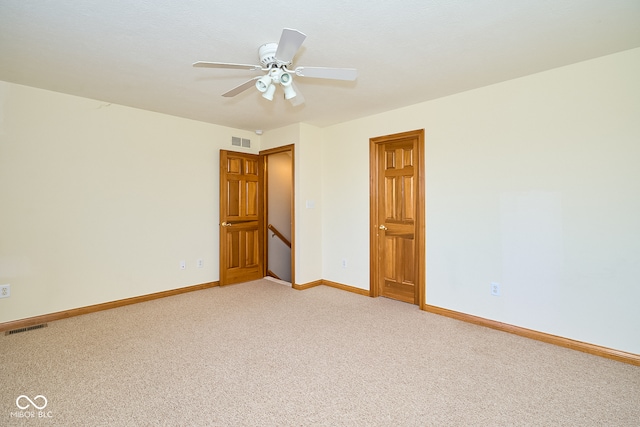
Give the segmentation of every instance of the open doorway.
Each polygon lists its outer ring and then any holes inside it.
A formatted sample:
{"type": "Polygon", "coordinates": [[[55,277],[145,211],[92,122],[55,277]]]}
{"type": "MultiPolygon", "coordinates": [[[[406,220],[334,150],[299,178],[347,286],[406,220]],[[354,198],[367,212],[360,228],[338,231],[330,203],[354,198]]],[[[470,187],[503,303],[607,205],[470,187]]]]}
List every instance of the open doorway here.
{"type": "Polygon", "coordinates": [[[294,201],[294,145],[289,145],[259,152],[263,160],[265,181],[264,185],[265,201],[265,257],[266,275],[290,283],[294,283],[294,201]]]}

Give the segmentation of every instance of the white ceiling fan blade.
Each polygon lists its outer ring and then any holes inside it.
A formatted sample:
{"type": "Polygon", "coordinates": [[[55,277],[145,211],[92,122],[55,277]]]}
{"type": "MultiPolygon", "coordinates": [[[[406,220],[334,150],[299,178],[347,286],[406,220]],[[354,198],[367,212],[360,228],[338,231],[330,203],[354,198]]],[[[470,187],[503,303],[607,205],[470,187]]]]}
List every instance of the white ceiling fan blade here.
{"type": "Polygon", "coordinates": [[[234,88],[223,94],[221,95],[224,97],[233,97],[253,86],[255,85],[255,81],[260,78],[262,77],[260,75],[249,80],[234,88]]]}
{"type": "Polygon", "coordinates": [[[294,71],[296,75],[303,77],[319,78],[352,81],[357,79],[357,70],[350,68],[338,68],[316,67],[301,67],[296,68],[294,71]]]}
{"type": "Polygon", "coordinates": [[[291,104],[291,105],[295,107],[304,103],[305,101],[304,97],[295,82],[292,82],[292,86],[295,92],[296,92],[296,96],[294,97],[289,100],[291,104]]]}
{"type": "Polygon", "coordinates": [[[198,61],[193,64],[194,67],[213,68],[239,69],[254,70],[260,70],[263,68],[259,65],[243,64],[228,63],[216,62],[212,62],[198,61]]]}
{"type": "Polygon", "coordinates": [[[275,56],[276,60],[282,63],[288,64],[291,63],[293,58],[301,46],[307,36],[298,30],[285,28],[282,33],[275,56]]]}

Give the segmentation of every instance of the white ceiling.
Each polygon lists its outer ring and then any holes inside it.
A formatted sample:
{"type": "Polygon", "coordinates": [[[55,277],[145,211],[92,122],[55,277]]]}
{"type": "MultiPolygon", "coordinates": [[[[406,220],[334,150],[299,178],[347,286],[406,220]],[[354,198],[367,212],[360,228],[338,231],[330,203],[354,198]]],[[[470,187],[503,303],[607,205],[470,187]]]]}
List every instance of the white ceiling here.
{"type": "Polygon", "coordinates": [[[366,1],[200,0],[0,0],[0,80],[41,88],[247,130],[276,128],[299,121],[322,127],[640,46],[640,0],[370,0],[366,1]],[[358,78],[354,83],[297,77],[296,82],[307,102],[296,108],[279,96],[269,103],[253,87],[234,98],[224,98],[220,94],[257,75],[257,71],[192,68],[194,61],[213,61],[258,64],[257,47],[267,42],[277,42],[283,27],[301,30],[308,36],[293,65],[358,68],[358,78]]]}

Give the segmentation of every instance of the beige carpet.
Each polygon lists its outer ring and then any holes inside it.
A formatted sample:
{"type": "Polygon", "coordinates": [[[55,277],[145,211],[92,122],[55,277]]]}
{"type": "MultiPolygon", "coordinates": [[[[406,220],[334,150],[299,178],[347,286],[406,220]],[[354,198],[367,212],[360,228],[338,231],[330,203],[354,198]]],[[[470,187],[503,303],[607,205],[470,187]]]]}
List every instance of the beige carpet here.
{"type": "Polygon", "coordinates": [[[121,426],[525,426],[640,426],[640,368],[423,312],[410,305],[382,298],[374,299],[323,286],[301,291],[266,280],[195,292],[50,323],[47,328],[0,337],[0,425],[121,426]],[[39,411],[30,402],[42,407],[46,397],[48,405],[39,411]],[[17,418],[32,413],[35,418],[17,418]]]}

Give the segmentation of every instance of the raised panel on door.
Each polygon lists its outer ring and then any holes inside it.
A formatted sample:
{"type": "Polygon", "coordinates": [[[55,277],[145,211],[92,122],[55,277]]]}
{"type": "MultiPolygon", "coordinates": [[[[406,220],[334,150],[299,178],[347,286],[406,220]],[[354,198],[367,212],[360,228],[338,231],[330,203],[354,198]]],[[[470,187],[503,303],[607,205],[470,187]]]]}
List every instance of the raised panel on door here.
{"type": "Polygon", "coordinates": [[[231,176],[227,182],[227,205],[226,218],[235,218],[240,216],[240,211],[241,207],[240,203],[241,197],[241,187],[240,189],[241,182],[237,179],[232,179],[231,176]]]}
{"type": "Polygon", "coordinates": [[[243,215],[247,218],[257,218],[259,214],[258,206],[259,198],[259,193],[258,182],[254,181],[246,181],[244,191],[245,198],[244,209],[243,215]]]}

